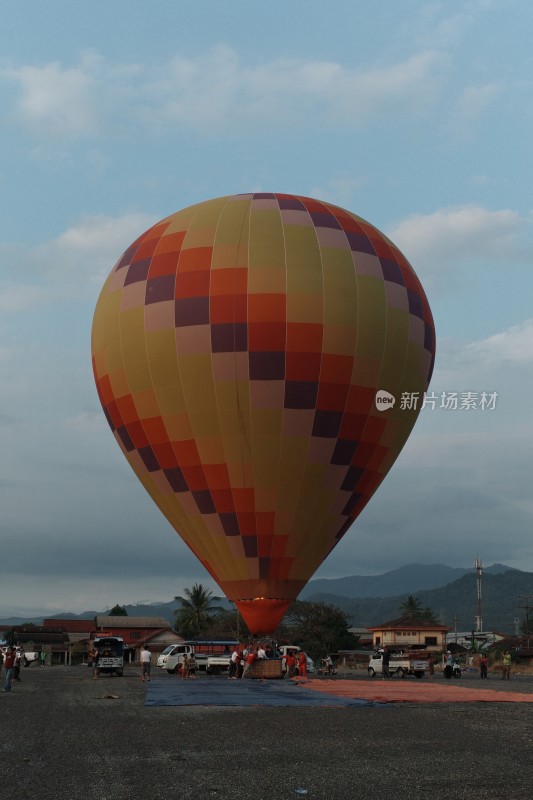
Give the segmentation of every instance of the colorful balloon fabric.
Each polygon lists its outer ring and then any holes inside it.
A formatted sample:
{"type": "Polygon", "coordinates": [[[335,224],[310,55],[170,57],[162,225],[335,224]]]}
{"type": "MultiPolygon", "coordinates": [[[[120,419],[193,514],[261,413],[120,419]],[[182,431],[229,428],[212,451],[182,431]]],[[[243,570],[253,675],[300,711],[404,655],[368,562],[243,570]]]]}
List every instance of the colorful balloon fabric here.
{"type": "Polygon", "coordinates": [[[93,370],[101,403],[116,440],[139,479],[165,516],[226,594],[238,606],[253,634],[273,632],[288,606],[359,515],[397,458],[416,420],[419,408],[400,403],[403,392],[421,397],[430,381],[435,351],[435,334],[430,308],[418,278],[402,253],[372,225],[344,209],[316,200],[288,194],[254,193],[218,198],[186,208],[157,223],[131,245],[112,270],[97,302],[92,333],[93,370]],[[377,406],[376,391],[383,390],[396,399],[395,405],[377,406]]]}

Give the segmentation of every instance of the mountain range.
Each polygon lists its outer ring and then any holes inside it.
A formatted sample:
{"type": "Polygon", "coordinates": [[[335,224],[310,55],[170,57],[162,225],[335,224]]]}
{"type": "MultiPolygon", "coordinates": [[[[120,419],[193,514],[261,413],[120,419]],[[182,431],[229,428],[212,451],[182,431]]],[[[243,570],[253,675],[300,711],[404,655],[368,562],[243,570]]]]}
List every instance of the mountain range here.
{"type": "MultiPolygon", "coordinates": [[[[300,595],[300,599],[315,602],[324,602],[337,606],[347,614],[355,627],[375,625],[401,616],[401,605],[408,595],[415,595],[424,608],[430,608],[442,623],[459,630],[472,630],[475,624],[477,609],[477,595],[476,572],[471,568],[453,568],[441,564],[425,565],[414,563],[376,576],[355,576],[333,579],[316,579],[309,582],[300,595]]],[[[513,632],[515,618],[523,619],[528,600],[533,598],[533,573],[524,572],[501,564],[495,564],[484,569],[482,581],[482,607],[483,629],[509,633],[513,632]]],[[[161,617],[173,623],[175,610],[181,606],[178,600],[125,605],[129,616],[161,617]]],[[[108,610],[92,611],[76,614],[65,612],[47,616],[51,618],[91,619],[97,614],[105,614],[108,610]]],[[[25,622],[41,624],[45,615],[37,617],[12,617],[0,619],[0,625],[16,625],[25,622]]]]}

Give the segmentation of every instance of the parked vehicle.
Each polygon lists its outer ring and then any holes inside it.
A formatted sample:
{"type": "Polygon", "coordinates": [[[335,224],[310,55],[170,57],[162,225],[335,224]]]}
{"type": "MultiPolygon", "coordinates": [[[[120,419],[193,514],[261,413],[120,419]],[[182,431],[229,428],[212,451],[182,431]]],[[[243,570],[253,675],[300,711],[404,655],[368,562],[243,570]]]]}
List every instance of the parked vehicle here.
{"type": "MultiPolygon", "coordinates": [[[[30,666],[31,663],[40,661],[39,660],[40,655],[39,651],[26,651],[22,650],[21,662],[21,666],[26,667],[30,666]]],[[[0,649],[4,658],[7,650],[8,644],[0,646],[0,649]]],[[[19,651],[23,648],[17,645],[16,650],[19,651]]]]}
{"type": "Polygon", "coordinates": [[[336,675],[337,671],[332,656],[328,656],[321,659],[321,666],[317,669],[318,675],[336,675]]]}
{"type": "MultiPolygon", "coordinates": [[[[391,652],[389,664],[389,673],[398,677],[404,678],[409,675],[413,675],[417,678],[422,678],[427,668],[427,658],[421,657],[419,653],[403,653],[391,652]]],[[[383,674],[382,654],[383,650],[378,650],[370,656],[368,667],[368,673],[370,677],[383,674]]]]}
{"type": "Polygon", "coordinates": [[[93,644],[98,650],[99,654],[98,663],[98,671],[101,673],[109,673],[123,676],[124,658],[124,642],[121,637],[107,636],[95,637],[93,644]]]}
{"type": "MultiPolygon", "coordinates": [[[[289,652],[291,652],[296,655],[300,652],[301,648],[295,645],[281,645],[283,646],[278,646],[277,651],[280,658],[285,658],[289,652]]],[[[307,673],[309,674],[313,674],[315,670],[314,662],[306,653],[307,673]]]]}
{"type": "Polygon", "coordinates": [[[444,677],[447,679],[453,678],[452,677],[457,679],[461,677],[462,671],[459,665],[455,663],[451,665],[446,665],[443,670],[444,677]]]}
{"type": "Polygon", "coordinates": [[[175,672],[175,668],[183,659],[178,657],[186,653],[188,654],[192,654],[193,650],[191,646],[182,644],[175,644],[169,646],[159,655],[156,663],[157,667],[166,669],[170,674],[175,672]]]}
{"type": "Polygon", "coordinates": [[[160,655],[157,661],[157,666],[164,669],[170,674],[180,674],[183,655],[194,656],[198,670],[204,671],[208,674],[218,674],[229,669],[231,653],[239,643],[233,640],[223,641],[193,640],[170,646],[160,655]]]}
{"type": "Polygon", "coordinates": [[[29,667],[33,663],[39,661],[40,655],[40,651],[23,651],[22,657],[21,659],[23,667],[29,667]]]}

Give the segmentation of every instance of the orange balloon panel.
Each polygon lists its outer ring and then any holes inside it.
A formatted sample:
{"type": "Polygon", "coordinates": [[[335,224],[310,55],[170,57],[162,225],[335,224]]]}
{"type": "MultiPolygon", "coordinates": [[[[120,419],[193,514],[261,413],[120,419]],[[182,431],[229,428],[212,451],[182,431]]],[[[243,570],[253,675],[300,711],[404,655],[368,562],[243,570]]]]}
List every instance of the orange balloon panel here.
{"type": "Polygon", "coordinates": [[[290,603],[355,520],[392,466],[413,427],[419,410],[401,407],[400,395],[426,391],[434,360],[434,327],[427,299],[413,270],[396,247],[372,225],[346,210],[312,199],[283,194],[257,193],[219,198],[189,207],[157,223],[130,246],[113,268],[100,295],[94,317],[92,343],[94,373],[102,406],[114,435],[137,476],[166,517],[231,600],[237,601],[256,632],[269,632],[290,603]],[[396,404],[376,406],[376,390],[384,390],[396,398],[396,404]]]}

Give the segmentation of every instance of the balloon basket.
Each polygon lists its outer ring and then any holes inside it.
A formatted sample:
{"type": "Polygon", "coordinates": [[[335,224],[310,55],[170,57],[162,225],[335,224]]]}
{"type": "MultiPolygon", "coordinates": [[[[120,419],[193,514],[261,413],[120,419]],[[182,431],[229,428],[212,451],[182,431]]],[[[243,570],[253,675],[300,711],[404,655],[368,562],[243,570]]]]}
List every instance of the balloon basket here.
{"type": "Polygon", "coordinates": [[[258,659],[253,664],[250,670],[247,674],[247,677],[258,679],[280,679],[283,677],[282,668],[282,659],[258,659]]]}

